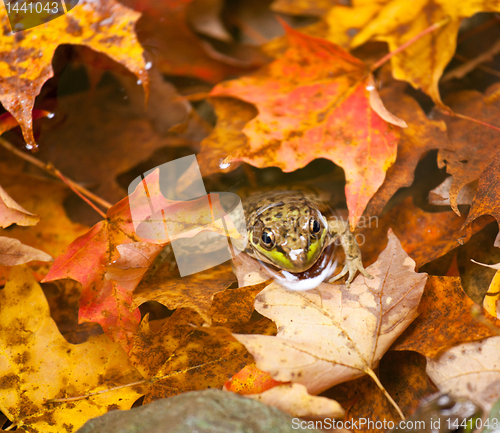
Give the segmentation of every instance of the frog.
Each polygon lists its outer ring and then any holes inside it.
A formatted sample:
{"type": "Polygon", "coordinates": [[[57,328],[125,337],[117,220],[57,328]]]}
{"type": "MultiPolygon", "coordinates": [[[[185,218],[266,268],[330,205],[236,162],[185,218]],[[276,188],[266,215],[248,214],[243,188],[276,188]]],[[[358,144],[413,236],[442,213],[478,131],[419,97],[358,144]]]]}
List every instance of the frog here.
{"type": "Polygon", "coordinates": [[[470,432],[475,430],[476,420],[482,416],[483,411],[481,407],[467,397],[453,396],[448,393],[442,393],[438,392],[428,397],[422,401],[415,413],[406,419],[405,424],[401,424],[388,432],[391,433],[415,433],[419,432],[430,433],[448,433],[458,431],[470,432]]]}
{"type": "Polygon", "coordinates": [[[317,287],[321,281],[335,282],[348,274],[345,285],[348,289],[358,271],[368,279],[374,279],[363,266],[360,248],[354,235],[351,231],[348,222],[341,219],[328,205],[327,194],[320,191],[309,189],[305,191],[284,189],[255,192],[242,201],[247,229],[247,245],[244,253],[266,265],[270,265],[274,271],[273,275],[279,283],[292,290],[302,291],[317,287]],[[331,278],[337,264],[321,258],[324,252],[338,241],[345,254],[345,263],[341,273],[331,278]],[[319,264],[321,269],[311,274],[311,269],[319,264]]]}

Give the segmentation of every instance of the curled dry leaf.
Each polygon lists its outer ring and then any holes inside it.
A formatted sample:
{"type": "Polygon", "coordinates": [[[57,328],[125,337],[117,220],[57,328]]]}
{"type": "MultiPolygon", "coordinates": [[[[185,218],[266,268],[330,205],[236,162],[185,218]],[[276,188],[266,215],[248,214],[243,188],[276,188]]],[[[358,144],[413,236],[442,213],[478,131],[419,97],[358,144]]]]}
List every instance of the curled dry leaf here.
{"type": "Polygon", "coordinates": [[[12,199],[0,185],[0,227],[5,228],[13,224],[16,224],[22,226],[28,226],[37,224],[40,218],[38,216],[31,213],[26,210],[12,199]]]}
{"type": "MultiPolygon", "coordinates": [[[[429,203],[433,205],[441,206],[446,205],[451,206],[450,193],[450,189],[453,182],[453,177],[449,175],[440,185],[429,192],[429,203]]],[[[477,182],[473,182],[466,185],[461,189],[456,198],[456,205],[471,205],[473,198],[477,191],[477,182]]]]}
{"type": "Polygon", "coordinates": [[[244,126],[243,132],[248,138],[248,144],[229,155],[225,162],[243,161],[258,167],[276,166],[287,172],[293,171],[318,158],[327,158],[339,165],[345,170],[347,182],[346,195],[351,224],[355,225],[370,199],[382,183],[387,170],[395,160],[400,129],[392,125],[405,126],[404,122],[392,115],[383,107],[366,65],[339,46],[322,39],[305,35],[285,25],[290,46],[284,55],[251,76],[218,84],[211,92],[211,96],[231,96],[254,104],[258,110],[258,115],[244,126]]]}
{"type": "MultiPolygon", "coordinates": [[[[453,182],[449,191],[451,206],[456,213],[460,215],[457,205],[457,197],[463,187],[478,179],[483,173],[487,174],[487,170],[491,170],[492,158],[498,151],[498,142],[500,135],[498,131],[464,119],[437,114],[435,118],[441,118],[446,122],[449,139],[449,146],[441,147],[438,154],[438,164],[440,168],[446,167],[446,171],[453,176],[453,182]]],[[[500,83],[495,83],[487,89],[484,94],[474,90],[467,90],[451,94],[445,101],[454,111],[493,125],[498,126],[498,121],[500,114],[500,100],[497,95],[500,88],[500,83]]],[[[484,206],[490,205],[489,199],[484,206]]],[[[469,222],[475,219],[470,216],[469,222]]]]}
{"type": "Polygon", "coordinates": [[[500,336],[494,336],[479,342],[466,343],[455,346],[441,354],[437,359],[428,359],[426,372],[442,392],[447,392],[459,396],[466,396],[482,406],[486,413],[500,397],[500,336]]]}
{"type": "Polygon", "coordinates": [[[13,266],[23,264],[34,260],[43,261],[51,261],[54,259],[45,252],[23,244],[16,239],[4,237],[0,237],[0,265],[9,266],[13,266]]]}
{"type": "MultiPolygon", "coordinates": [[[[498,153],[493,160],[484,170],[479,178],[478,189],[476,194],[473,199],[471,208],[463,227],[464,228],[482,215],[492,215],[500,226],[500,153],[498,153]]],[[[497,235],[493,246],[500,247],[500,235],[497,235]]]]}
{"type": "Polygon", "coordinates": [[[259,369],[269,372],[274,379],[283,382],[291,381],[305,385],[311,394],[316,394],[336,384],[367,374],[378,381],[373,371],[382,356],[397,337],[417,316],[417,309],[427,276],[414,271],[415,263],[404,251],[395,235],[389,230],[389,243],[376,262],[366,270],[376,278],[369,280],[360,275],[355,279],[350,288],[322,283],[317,289],[304,292],[294,292],[286,290],[274,282],[257,296],[255,306],[257,311],[276,322],[278,329],[277,337],[235,334],[236,338],[245,345],[252,354],[259,369]]]}
{"type": "Polygon", "coordinates": [[[230,42],[232,38],[221,21],[221,13],[224,5],[222,0],[193,0],[187,11],[187,19],[198,32],[224,41],[230,42]]]}
{"type": "Polygon", "coordinates": [[[0,81],[0,102],[16,119],[21,126],[25,140],[31,148],[36,146],[33,135],[31,111],[35,100],[45,82],[53,76],[52,61],[54,52],[59,45],[64,44],[86,45],[96,51],[103,52],[117,62],[122,64],[135,74],[147,88],[147,73],[142,55],[143,51],[135,36],[134,25],[141,15],[113,0],[103,0],[98,2],[87,0],[80,0],[78,5],[66,14],[56,19],[19,33],[11,33],[6,14],[2,17],[0,40],[0,50],[4,59],[1,63],[3,72],[0,81]]]}
{"type": "Polygon", "coordinates": [[[343,418],[345,411],[339,403],[329,398],[309,395],[305,385],[295,383],[276,386],[259,394],[250,394],[245,396],[256,400],[288,413],[295,417],[311,417],[320,418],[324,417],[333,418],[343,418]]]}
{"type": "Polygon", "coordinates": [[[125,387],[74,401],[51,404],[50,399],[77,397],[142,380],[141,376],[131,363],[123,349],[104,335],[92,337],[85,343],[76,345],[68,343],[60,333],[50,315],[49,307],[41,288],[25,266],[13,267],[7,285],[0,292],[0,328],[5,331],[0,333],[0,410],[21,430],[36,433],[55,433],[75,431],[88,420],[114,409],[128,409],[145,392],[138,386],[125,387]]]}

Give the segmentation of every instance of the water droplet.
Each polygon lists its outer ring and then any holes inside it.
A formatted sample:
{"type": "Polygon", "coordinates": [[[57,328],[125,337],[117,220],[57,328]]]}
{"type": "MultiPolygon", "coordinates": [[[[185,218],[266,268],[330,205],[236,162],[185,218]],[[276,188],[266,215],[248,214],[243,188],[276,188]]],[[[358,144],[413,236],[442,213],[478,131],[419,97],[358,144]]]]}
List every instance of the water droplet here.
{"type": "Polygon", "coordinates": [[[224,159],[221,158],[219,161],[219,166],[221,169],[225,169],[228,168],[231,164],[228,162],[224,162],[224,159]]]}

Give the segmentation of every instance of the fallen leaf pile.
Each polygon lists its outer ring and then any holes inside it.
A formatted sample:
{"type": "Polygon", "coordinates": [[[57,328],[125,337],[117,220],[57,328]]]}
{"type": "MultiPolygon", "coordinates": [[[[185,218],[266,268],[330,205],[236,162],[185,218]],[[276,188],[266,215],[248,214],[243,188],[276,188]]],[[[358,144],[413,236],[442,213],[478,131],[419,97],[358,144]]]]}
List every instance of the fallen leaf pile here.
{"type": "MultiPolygon", "coordinates": [[[[488,414],[500,399],[500,148],[500,26],[497,1],[401,0],[363,1],[290,0],[225,2],[221,0],[79,0],[58,17],[45,17],[40,25],[20,31],[12,28],[5,8],[0,8],[0,409],[1,431],[74,433],[89,420],[112,411],[150,405],[153,401],[212,388],[240,394],[306,420],[398,421],[415,413],[422,400],[439,391],[473,400],[488,414]],[[364,264],[373,280],[358,274],[351,284],[321,282],[309,291],[290,291],[264,276],[262,264],[232,247],[245,239],[233,213],[221,199],[223,191],[239,194],[242,200],[257,189],[320,189],[336,217],[348,221],[360,247],[364,264]],[[232,259],[187,276],[175,264],[176,248],[187,248],[190,266],[198,266],[195,250],[216,261],[214,236],[227,240],[232,259]],[[159,169],[165,163],[195,154],[205,188],[193,181],[197,167],[159,169]]],[[[354,425],[351,431],[380,432],[383,428],[354,425]]],[[[345,258],[339,248],[335,257],[341,264],[345,258]]]]}

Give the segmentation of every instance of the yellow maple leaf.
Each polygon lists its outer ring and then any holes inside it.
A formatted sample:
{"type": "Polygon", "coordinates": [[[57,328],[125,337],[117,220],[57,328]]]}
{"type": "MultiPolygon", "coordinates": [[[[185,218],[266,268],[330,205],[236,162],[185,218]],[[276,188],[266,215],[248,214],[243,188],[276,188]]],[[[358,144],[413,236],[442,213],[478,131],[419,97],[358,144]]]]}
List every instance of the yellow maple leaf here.
{"type": "Polygon", "coordinates": [[[446,66],[452,58],[456,48],[456,39],[461,21],[465,18],[480,12],[500,12],[500,4],[493,0],[474,1],[470,0],[458,2],[450,0],[384,0],[380,1],[366,0],[352,0],[352,6],[333,6],[325,17],[329,27],[327,38],[332,41],[348,48],[354,48],[370,40],[386,41],[391,51],[393,51],[432,25],[442,23],[442,27],[422,37],[391,59],[394,78],[408,82],[413,86],[427,93],[437,104],[442,105],[438,87],[438,83],[446,66]]]}
{"type": "Polygon", "coordinates": [[[96,417],[115,409],[128,409],[143,393],[138,386],[124,387],[100,393],[114,387],[139,381],[143,378],[132,365],[123,349],[104,335],[93,337],[83,344],[74,345],[67,342],[59,332],[55,323],[50,316],[49,306],[40,287],[26,266],[17,266],[12,269],[7,285],[0,292],[0,368],[0,410],[22,431],[50,433],[70,432],[75,431],[89,419],[96,417]],[[69,399],[63,402],[50,402],[55,399],[69,399]],[[83,400],[77,397],[93,394],[83,400]]]}

